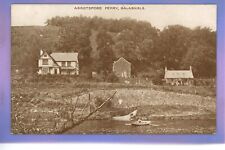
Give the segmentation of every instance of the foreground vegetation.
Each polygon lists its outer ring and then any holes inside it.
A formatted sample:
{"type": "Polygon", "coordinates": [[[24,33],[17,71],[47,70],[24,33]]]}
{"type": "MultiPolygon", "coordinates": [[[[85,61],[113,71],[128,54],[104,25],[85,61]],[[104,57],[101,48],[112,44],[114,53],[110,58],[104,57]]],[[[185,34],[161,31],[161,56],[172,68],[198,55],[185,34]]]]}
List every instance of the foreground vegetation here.
{"type": "Polygon", "coordinates": [[[73,123],[86,116],[100,104],[109,97],[111,96],[114,91],[118,91],[115,96],[106,106],[89,118],[90,119],[111,119],[112,116],[126,114],[135,109],[138,109],[137,118],[145,119],[206,119],[208,118],[215,119],[216,109],[215,88],[210,86],[164,86],[154,85],[149,83],[143,84],[129,83],[131,84],[121,83],[116,83],[98,82],[90,80],[85,82],[78,78],[68,78],[66,83],[64,77],[61,77],[56,80],[40,77],[40,80],[37,79],[28,81],[12,79],[12,133],[21,134],[55,134],[64,132],[67,128],[71,128],[73,123]]]}

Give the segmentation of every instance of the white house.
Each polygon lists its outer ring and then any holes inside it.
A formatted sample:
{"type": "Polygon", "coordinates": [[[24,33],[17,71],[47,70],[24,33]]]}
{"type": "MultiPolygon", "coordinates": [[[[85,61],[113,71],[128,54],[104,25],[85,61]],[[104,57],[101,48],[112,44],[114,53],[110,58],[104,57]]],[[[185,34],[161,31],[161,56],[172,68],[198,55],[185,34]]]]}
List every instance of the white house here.
{"type": "Polygon", "coordinates": [[[38,69],[38,74],[60,74],[79,75],[79,68],[78,57],[78,53],[62,53],[54,52],[50,54],[49,55],[46,51],[40,50],[40,56],[38,61],[38,65],[39,71],[38,69]]]}
{"type": "Polygon", "coordinates": [[[192,85],[193,83],[194,76],[193,75],[192,68],[191,65],[189,70],[167,70],[167,67],[165,67],[165,74],[164,79],[167,84],[176,85],[192,85]]]}

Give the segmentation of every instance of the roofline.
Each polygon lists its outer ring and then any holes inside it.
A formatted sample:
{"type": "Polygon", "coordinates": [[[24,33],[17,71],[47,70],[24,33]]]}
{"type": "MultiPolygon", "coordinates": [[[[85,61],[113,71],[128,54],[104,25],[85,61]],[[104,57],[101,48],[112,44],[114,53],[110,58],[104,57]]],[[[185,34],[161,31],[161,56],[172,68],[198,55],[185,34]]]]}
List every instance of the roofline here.
{"type": "Polygon", "coordinates": [[[184,72],[192,72],[192,70],[166,70],[166,72],[179,72],[177,71],[181,72],[179,71],[184,72]]]}
{"type": "Polygon", "coordinates": [[[62,60],[58,61],[55,60],[55,62],[79,62],[76,60],[70,61],[66,60],[62,60]]]}
{"type": "Polygon", "coordinates": [[[66,54],[70,53],[74,53],[78,55],[80,53],[76,52],[53,52],[50,54],[57,53],[68,53],[66,54]]]}
{"type": "Polygon", "coordinates": [[[166,68],[168,67],[165,67],[165,71],[191,71],[192,73],[192,66],[190,66],[190,69],[182,70],[170,70],[166,68]]]}
{"type": "Polygon", "coordinates": [[[39,60],[44,54],[45,53],[47,53],[47,54],[53,61],[58,67],[60,67],[52,56],[49,54],[48,53],[47,51],[41,49],[43,52],[43,54],[39,56],[39,60]]]}
{"type": "Polygon", "coordinates": [[[50,55],[52,58],[53,59],[56,61],[54,62],[78,62],[78,57],[79,53],[77,52],[68,52],[70,53],[66,52],[52,52],[50,55]],[[59,60],[61,61],[56,60],[51,56],[53,53],[53,55],[56,54],[76,54],[76,58],[75,56],[76,60],[71,61],[65,60],[59,60]]]}
{"type": "Polygon", "coordinates": [[[132,63],[130,62],[123,57],[120,57],[119,59],[113,62],[114,63],[118,62],[119,60],[123,58],[124,60],[130,64],[132,63]]]}

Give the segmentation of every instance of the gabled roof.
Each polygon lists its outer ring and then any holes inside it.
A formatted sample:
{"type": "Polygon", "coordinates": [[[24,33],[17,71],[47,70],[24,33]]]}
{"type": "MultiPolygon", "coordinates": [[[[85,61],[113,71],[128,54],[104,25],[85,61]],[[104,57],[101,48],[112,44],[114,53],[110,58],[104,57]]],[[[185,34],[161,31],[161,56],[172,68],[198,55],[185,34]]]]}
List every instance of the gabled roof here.
{"type": "Polygon", "coordinates": [[[194,78],[193,75],[192,70],[168,70],[164,72],[166,73],[165,74],[164,78],[173,78],[171,79],[180,78],[194,78]]]}
{"type": "Polygon", "coordinates": [[[48,54],[45,50],[41,50],[42,52],[41,56],[39,57],[41,57],[46,54],[47,55],[51,58],[54,63],[53,65],[54,67],[58,67],[59,66],[51,55],[48,54]]]}
{"type": "Polygon", "coordinates": [[[54,52],[49,55],[56,61],[78,61],[78,53],[60,53],[54,52]]]}
{"type": "Polygon", "coordinates": [[[124,61],[130,63],[128,64],[132,64],[124,58],[122,57],[121,57],[116,61],[113,62],[116,63],[120,61],[124,61]]]}

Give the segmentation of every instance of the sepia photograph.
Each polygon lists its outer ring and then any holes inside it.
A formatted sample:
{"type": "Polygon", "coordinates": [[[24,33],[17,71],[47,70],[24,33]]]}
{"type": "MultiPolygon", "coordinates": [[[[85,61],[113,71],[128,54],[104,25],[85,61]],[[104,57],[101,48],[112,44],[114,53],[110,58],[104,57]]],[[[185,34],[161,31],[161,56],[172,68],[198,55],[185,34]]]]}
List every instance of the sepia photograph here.
{"type": "Polygon", "coordinates": [[[179,5],[157,4],[136,5],[124,4],[11,4],[11,134],[32,134],[36,135],[57,134],[126,134],[150,135],[157,134],[163,135],[174,134],[216,134],[216,80],[217,6],[212,4],[179,5]]]}

